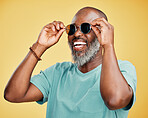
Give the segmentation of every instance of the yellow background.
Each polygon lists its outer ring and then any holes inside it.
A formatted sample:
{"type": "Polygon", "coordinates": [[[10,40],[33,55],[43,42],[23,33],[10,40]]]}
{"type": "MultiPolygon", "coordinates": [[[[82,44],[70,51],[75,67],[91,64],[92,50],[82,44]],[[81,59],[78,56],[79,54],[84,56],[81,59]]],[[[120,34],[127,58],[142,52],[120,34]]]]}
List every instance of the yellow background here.
{"type": "MultiPolygon", "coordinates": [[[[18,104],[14,103],[10,103],[4,100],[3,95],[4,88],[7,83],[13,72],[29,51],[29,47],[36,41],[39,34],[43,26],[50,22],[54,20],[59,20],[63,21],[66,25],[70,23],[72,18],[77,11],[81,8],[85,6],[92,6],[100,9],[104,11],[107,15],[110,23],[114,26],[115,30],[115,44],[116,52],[118,59],[127,60],[133,63],[136,68],[138,84],[137,85],[137,100],[134,106],[130,111],[129,118],[148,118],[148,112],[147,108],[148,104],[148,71],[148,57],[147,53],[148,49],[148,1],[146,0],[94,0],[41,0],[0,0],[0,118],[45,118],[46,114],[46,104],[40,106],[34,102],[35,103],[22,103],[18,104]]],[[[49,49],[42,57],[43,62],[39,62],[33,74],[36,74],[57,62],[71,61],[71,53],[69,48],[67,44],[67,36],[65,32],[58,44],[49,49]]]]}

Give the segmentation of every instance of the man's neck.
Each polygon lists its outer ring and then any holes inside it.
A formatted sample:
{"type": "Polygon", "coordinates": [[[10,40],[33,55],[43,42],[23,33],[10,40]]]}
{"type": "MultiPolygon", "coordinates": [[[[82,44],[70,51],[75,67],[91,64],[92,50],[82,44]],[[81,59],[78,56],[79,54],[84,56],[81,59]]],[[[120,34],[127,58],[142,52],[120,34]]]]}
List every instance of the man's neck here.
{"type": "Polygon", "coordinates": [[[92,70],[101,64],[102,64],[102,48],[100,48],[100,49],[96,55],[96,57],[91,60],[87,63],[82,66],[78,66],[78,68],[82,73],[86,73],[92,70]]]}

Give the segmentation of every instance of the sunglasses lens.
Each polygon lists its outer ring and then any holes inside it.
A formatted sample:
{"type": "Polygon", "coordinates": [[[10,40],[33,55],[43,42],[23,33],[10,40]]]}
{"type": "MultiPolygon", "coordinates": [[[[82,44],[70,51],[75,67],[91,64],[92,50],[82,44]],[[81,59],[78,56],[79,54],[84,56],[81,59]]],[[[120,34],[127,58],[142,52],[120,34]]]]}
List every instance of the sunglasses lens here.
{"type": "Polygon", "coordinates": [[[73,35],[75,32],[75,28],[74,24],[71,24],[67,26],[66,29],[66,33],[69,35],[73,35]]]}
{"type": "Polygon", "coordinates": [[[91,29],[91,25],[88,23],[85,23],[81,24],[81,31],[85,34],[89,33],[91,29]]]}

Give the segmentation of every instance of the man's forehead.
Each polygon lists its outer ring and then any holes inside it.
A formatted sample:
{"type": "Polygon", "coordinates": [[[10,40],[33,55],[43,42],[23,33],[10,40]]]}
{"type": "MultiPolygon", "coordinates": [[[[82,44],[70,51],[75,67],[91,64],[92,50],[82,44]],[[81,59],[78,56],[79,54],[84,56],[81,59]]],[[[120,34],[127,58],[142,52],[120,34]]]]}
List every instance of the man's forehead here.
{"type": "Polygon", "coordinates": [[[82,24],[80,23],[86,22],[90,23],[95,19],[100,17],[98,13],[94,11],[83,11],[85,12],[81,11],[82,12],[78,13],[73,17],[72,22],[73,23],[78,24],[82,24]]]}

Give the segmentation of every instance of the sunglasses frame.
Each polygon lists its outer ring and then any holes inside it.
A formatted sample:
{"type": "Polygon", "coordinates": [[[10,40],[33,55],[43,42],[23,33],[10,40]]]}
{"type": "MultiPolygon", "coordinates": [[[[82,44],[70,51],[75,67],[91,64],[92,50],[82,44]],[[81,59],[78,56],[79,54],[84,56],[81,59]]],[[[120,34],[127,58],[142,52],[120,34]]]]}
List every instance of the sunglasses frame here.
{"type": "MultiPolygon", "coordinates": [[[[66,31],[67,29],[67,27],[71,25],[73,25],[75,28],[75,32],[72,34],[71,35],[75,34],[75,33],[78,29],[79,27],[80,29],[80,30],[83,34],[87,34],[92,30],[91,25],[90,23],[85,22],[83,23],[79,26],[76,26],[75,23],[67,25],[65,29],[66,31]],[[90,28],[90,30],[86,33],[83,32],[81,27],[83,26],[81,25],[86,23],[89,24],[90,28]]],[[[65,32],[69,35],[67,32],[67,31],[65,32]]],[[[70,30],[69,29],[69,31],[70,31],[70,30]]]]}

